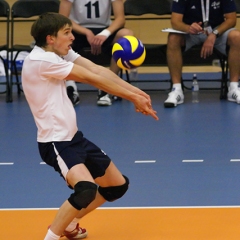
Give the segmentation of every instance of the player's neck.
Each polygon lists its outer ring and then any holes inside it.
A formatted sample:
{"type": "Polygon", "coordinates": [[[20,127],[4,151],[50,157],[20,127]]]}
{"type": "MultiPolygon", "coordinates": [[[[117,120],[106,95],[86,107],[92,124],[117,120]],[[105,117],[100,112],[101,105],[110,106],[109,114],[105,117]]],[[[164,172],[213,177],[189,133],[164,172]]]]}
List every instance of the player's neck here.
{"type": "Polygon", "coordinates": [[[48,45],[44,47],[41,47],[44,51],[49,52],[54,52],[52,47],[48,45]]]}

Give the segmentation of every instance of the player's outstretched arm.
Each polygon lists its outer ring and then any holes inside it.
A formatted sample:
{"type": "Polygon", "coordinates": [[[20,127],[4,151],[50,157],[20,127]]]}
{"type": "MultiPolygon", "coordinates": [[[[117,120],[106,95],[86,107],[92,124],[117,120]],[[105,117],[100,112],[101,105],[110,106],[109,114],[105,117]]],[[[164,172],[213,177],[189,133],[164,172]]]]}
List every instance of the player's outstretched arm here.
{"type": "Polygon", "coordinates": [[[157,112],[152,109],[150,98],[135,93],[114,81],[113,81],[108,78],[92,72],[87,69],[84,67],[74,64],[74,65],[70,73],[66,78],[66,80],[75,80],[75,81],[84,83],[89,84],[95,87],[111,94],[114,95],[118,96],[130,101],[134,104],[136,109],[143,114],[152,116],[154,119],[158,120],[156,113],[157,112]]]}
{"type": "Polygon", "coordinates": [[[109,79],[112,81],[134,93],[141,95],[145,97],[150,101],[151,101],[150,96],[143,91],[136,87],[130,84],[124,80],[107,68],[99,65],[97,65],[89,60],[83,57],[79,57],[73,62],[76,64],[85,68],[94,73],[109,79]]]}

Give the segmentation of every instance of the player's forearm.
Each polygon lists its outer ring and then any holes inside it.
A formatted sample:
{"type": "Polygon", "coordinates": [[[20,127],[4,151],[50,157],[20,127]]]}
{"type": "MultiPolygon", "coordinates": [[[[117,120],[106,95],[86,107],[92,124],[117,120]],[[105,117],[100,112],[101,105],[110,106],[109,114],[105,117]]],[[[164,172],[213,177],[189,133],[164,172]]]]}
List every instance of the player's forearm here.
{"type": "Polygon", "coordinates": [[[133,90],[135,88],[130,86],[132,85],[125,83],[124,85],[124,81],[120,79],[120,78],[116,80],[115,78],[119,78],[114,74],[111,74],[111,72],[106,70],[105,75],[102,73],[92,72],[80,66],[76,65],[74,65],[72,70],[70,74],[66,77],[66,80],[74,80],[78,82],[89,84],[93,86],[109,93],[126,99],[133,102],[133,98],[135,94],[133,90]],[[111,78],[111,75],[114,79],[114,82],[111,78]]]}
{"type": "Polygon", "coordinates": [[[91,78],[90,84],[95,86],[97,88],[109,93],[113,95],[115,95],[130,101],[133,102],[136,94],[132,91],[131,91],[124,87],[110,80],[103,77],[99,76],[99,80],[95,78],[93,82],[91,78]]]}
{"type": "Polygon", "coordinates": [[[183,22],[176,21],[172,21],[171,24],[173,29],[185,32],[189,32],[189,28],[191,26],[183,22]]]}
{"type": "Polygon", "coordinates": [[[135,93],[122,85],[115,82],[107,78],[97,75],[93,74],[96,75],[92,78],[88,80],[88,84],[95,86],[95,87],[104,91],[110,94],[115,95],[130,101],[134,103],[136,95],[135,93]]]}
{"type": "Polygon", "coordinates": [[[116,74],[109,70],[104,67],[100,67],[100,65],[97,73],[97,74],[107,78],[121,86],[128,90],[134,92],[135,94],[136,90],[136,87],[135,87],[127,82],[123,80],[116,75],[116,74]]]}

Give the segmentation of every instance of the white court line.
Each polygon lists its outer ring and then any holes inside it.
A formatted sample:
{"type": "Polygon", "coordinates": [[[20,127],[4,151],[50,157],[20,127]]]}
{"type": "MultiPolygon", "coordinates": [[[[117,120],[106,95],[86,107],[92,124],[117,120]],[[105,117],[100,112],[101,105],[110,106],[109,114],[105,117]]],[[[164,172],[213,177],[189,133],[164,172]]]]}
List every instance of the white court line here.
{"type": "Polygon", "coordinates": [[[187,163],[192,162],[203,162],[205,160],[183,160],[181,161],[187,163]]]}
{"type": "Polygon", "coordinates": [[[13,165],[15,163],[11,162],[0,162],[0,165],[13,165]]]}
{"type": "Polygon", "coordinates": [[[240,162],[240,159],[231,159],[230,162],[240,162]]]}
{"type": "Polygon", "coordinates": [[[41,165],[47,164],[44,162],[40,162],[41,165]]]}
{"type": "MultiPolygon", "coordinates": [[[[109,210],[134,209],[208,209],[215,208],[213,209],[231,208],[240,208],[240,206],[239,205],[235,205],[229,206],[231,205],[227,205],[225,206],[162,206],[142,207],[137,207],[139,206],[133,207],[99,207],[96,209],[101,210],[109,210]]],[[[0,208],[0,211],[30,211],[35,210],[33,211],[40,210],[57,210],[60,208],[0,208]]]]}
{"type": "Polygon", "coordinates": [[[154,163],[157,161],[155,160],[136,160],[135,163],[154,163]]]}

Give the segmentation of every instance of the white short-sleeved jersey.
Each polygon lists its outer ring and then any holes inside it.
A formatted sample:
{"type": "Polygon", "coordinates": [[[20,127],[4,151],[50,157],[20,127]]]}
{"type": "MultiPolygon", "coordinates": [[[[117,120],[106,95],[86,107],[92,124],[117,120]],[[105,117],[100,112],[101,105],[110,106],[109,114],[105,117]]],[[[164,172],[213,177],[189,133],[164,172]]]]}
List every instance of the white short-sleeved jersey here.
{"type": "Polygon", "coordinates": [[[67,1],[72,2],[72,7],[69,18],[73,20],[77,23],[84,27],[89,28],[103,28],[109,26],[111,23],[111,14],[112,2],[116,0],[69,0],[67,1]]]}
{"type": "Polygon", "coordinates": [[[66,88],[64,79],[69,75],[73,67],[73,62],[79,55],[72,50],[71,49],[65,59],[65,60],[52,52],[45,52],[42,48],[35,46],[29,55],[25,58],[22,73],[22,79],[23,89],[38,129],[37,140],[39,142],[66,141],[70,141],[78,130],[76,119],[76,114],[72,104],[66,93],[66,88]]]}

